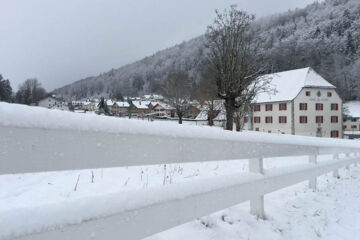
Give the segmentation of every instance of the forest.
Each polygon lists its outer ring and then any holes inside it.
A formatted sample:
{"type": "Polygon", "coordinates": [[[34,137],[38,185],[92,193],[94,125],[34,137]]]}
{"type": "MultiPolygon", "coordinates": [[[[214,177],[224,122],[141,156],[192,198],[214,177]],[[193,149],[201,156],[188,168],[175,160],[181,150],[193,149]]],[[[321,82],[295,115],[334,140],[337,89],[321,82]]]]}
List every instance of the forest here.
{"type": "MultiPolygon", "coordinates": [[[[337,87],[338,92],[345,101],[349,100],[360,99],[359,87],[360,79],[360,0],[326,0],[321,2],[316,2],[302,9],[291,10],[287,12],[259,19],[255,21],[252,27],[252,32],[255,36],[253,44],[258,48],[256,59],[265,63],[268,67],[267,72],[276,72],[305,67],[312,67],[326,79],[337,87]]],[[[160,91],[169,75],[176,73],[186,73],[190,78],[195,90],[204,79],[204,72],[207,67],[207,55],[208,51],[204,36],[200,36],[189,41],[158,52],[139,61],[93,77],[89,77],[55,90],[55,93],[67,100],[101,96],[110,97],[120,93],[124,96],[137,96],[147,93],[156,93],[160,91]]]]}

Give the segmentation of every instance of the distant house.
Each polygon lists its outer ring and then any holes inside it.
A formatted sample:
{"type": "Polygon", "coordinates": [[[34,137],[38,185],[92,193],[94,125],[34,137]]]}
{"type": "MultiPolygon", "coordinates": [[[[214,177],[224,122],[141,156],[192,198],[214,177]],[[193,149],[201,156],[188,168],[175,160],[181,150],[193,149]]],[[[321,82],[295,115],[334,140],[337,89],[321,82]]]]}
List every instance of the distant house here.
{"type": "Polygon", "coordinates": [[[360,101],[352,101],[344,103],[344,133],[345,137],[351,139],[360,138],[360,101]]]}
{"type": "Polygon", "coordinates": [[[71,104],[74,109],[83,109],[83,103],[85,102],[81,101],[71,101],[71,104]]]}
{"type": "Polygon", "coordinates": [[[268,93],[262,92],[256,96],[249,114],[244,121],[246,122],[245,129],[273,133],[280,133],[309,136],[343,138],[342,100],[336,91],[336,87],[331,84],[310,68],[299,69],[272,74],[266,76],[271,78],[271,86],[276,90],[268,93]]]}
{"type": "Polygon", "coordinates": [[[175,117],[175,108],[167,104],[163,103],[157,103],[152,107],[151,114],[157,117],[175,117]]]}
{"type": "Polygon", "coordinates": [[[142,100],[151,101],[160,101],[164,100],[164,97],[160,95],[152,94],[148,94],[150,95],[145,95],[141,97],[142,100]]]}
{"type": "Polygon", "coordinates": [[[114,102],[113,106],[112,107],[112,114],[115,116],[123,116],[127,115],[129,110],[130,104],[128,102],[118,101],[119,102],[114,102]]]}
{"type": "Polygon", "coordinates": [[[149,106],[151,102],[149,101],[144,101],[139,100],[135,101],[131,101],[131,104],[132,114],[134,114],[138,116],[143,116],[149,113],[150,113],[151,110],[149,108],[152,106],[149,106]]]}
{"type": "Polygon", "coordinates": [[[66,110],[67,112],[69,109],[67,103],[64,102],[52,96],[49,96],[39,101],[37,105],[41,107],[47,108],[50,109],[66,110]]]}

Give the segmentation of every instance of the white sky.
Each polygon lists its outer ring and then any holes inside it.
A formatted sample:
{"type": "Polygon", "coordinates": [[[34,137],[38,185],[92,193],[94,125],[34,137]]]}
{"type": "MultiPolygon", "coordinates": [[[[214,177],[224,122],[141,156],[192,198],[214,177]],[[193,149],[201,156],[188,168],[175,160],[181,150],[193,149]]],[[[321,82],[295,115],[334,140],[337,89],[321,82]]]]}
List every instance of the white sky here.
{"type": "Polygon", "coordinates": [[[204,33],[207,25],[211,24],[214,17],[214,10],[226,8],[232,4],[237,4],[239,8],[255,14],[259,17],[305,6],[315,0],[175,0],[10,0],[0,0],[0,73],[11,82],[13,89],[17,89],[18,85],[28,78],[37,77],[49,91],[85,77],[95,75],[140,59],[155,52],[200,35],[204,33]]]}

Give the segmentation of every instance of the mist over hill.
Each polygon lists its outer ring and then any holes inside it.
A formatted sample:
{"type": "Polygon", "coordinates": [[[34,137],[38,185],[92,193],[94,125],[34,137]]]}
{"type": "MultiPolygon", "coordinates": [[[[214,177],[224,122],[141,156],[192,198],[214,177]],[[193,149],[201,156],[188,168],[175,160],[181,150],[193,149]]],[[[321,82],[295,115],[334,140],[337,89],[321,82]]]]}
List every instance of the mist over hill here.
{"type": "MultiPolygon", "coordinates": [[[[323,2],[312,4],[303,9],[298,9],[284,13],[260,19],[253,24],[253,30],[256,37],[254,44],[259,45],[260,57],[259,61],[265,61],[272,68],[268,71],[276,72],[311,66],[325,78],[337,87],[340,94],[344,100],[360,99],[359,87],[360,83],[360,0],[327,0],[323,2]]],[[[207,50],[204,37],[200,36],[191,40],[158,52],[141,60],[93,77],[86,78],[53,91],[65,99],[78,99],[87,97],[110,96],[120,91],[124,96],[137,96],[146,93],[156,93],[164,83],[170,73],[181,72],[187,72],[195,86],[201,81],[203,71],[206,66],[206,60],[207,50]]]]}

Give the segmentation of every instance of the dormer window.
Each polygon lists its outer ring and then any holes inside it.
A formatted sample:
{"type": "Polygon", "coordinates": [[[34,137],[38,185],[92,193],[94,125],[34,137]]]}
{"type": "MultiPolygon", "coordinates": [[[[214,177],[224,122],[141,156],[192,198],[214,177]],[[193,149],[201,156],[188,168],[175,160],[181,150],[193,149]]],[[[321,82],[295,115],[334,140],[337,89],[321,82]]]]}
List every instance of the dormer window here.
{"type": "Polygon", "coordinates": [[[328,97],[332,97],[332,92],[328,92],[327,95],[328,97]]]}
{"type": "Polygon", "coordinates": [[[310,97],[311,96],[311,92],[310,91],[306,91],[306,96],[310,97]]]}

